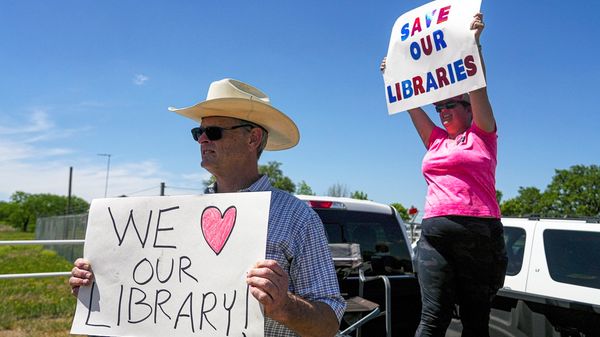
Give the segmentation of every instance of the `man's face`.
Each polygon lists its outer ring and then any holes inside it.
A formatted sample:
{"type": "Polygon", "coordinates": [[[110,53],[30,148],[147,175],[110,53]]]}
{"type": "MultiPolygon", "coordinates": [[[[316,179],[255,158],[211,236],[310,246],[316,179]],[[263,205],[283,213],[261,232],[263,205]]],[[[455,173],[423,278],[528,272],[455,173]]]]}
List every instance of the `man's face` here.
{"type": "Polygon", "coordinates": [[[201,166],[216,176],[230,172],[236,169],[242,169],[241,164],[249,157],[247,156],[253,152],[249,151],[248,143],[250,135],[248,128],[244,127],[240,127],[233,129],[229,129],[244,124],[244,122],[233,118],[225,117],[207,117],[202,119],[201,127],[205,128],[214,127],[224,128],[221,132],[221,138],[217,140],[210,140],[205,132],[198,138],[201,148],[201,166]]]}

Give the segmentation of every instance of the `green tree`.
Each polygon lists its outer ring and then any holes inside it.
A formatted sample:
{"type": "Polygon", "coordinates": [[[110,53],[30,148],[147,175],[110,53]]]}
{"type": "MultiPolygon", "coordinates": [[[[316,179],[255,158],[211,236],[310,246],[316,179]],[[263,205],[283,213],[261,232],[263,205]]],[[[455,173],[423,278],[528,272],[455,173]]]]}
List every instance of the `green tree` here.
{"type": "Polygon", "coordinates": [[[5,222],[7,221],[9,217],[13,210],[14,205],[12,203],[4,201],[0,201],[0,221],[5,222]]]}
{"type": "Polygon", "coordinates": [[[299,195],[315,195],[315,194],[310,186],[303,180],[297,185],[296,192],[296,194],[299,195]]]}
{"type": "Polygon", "coordinates": [[[534,215],[543,215],[544,208],[543,205],[543,195],[537,187],[519,187],[518,196],[507,200],[501,203],[501,211],[504,216],[518,216],[520,217],[534,215]]]}
{"type": "Polygon", "coordinates": [[[259,165],[259,174],[266,174],[269,178],[270,181],[273,186],[282,190],[294,193],[296,189],[295,185],[289,177],[285,176],[280,168],[282,164],[276,161],[271,161],[264,165],[259,165]]]}
{"type": "MultiPolygon", "coordinates": [[[[276,161],[272,161],[267,163],[267,165],[258,165],[259,174],[263,175],[266,174],[269,178],[271,185],[282,190],[292,193],[296,192],[296,186],[290,178],[284,175],[280,167],[281,167],[282,163],[276,161]]],[[[208,180],[203,180],[202,184],[203,184],[205,188],[212,185],[216,182],[215,176],[211,176],[208,180]]],[[[306,189],[302,191],[312,191],[308,185],[304,182],[302,182],[306,185],[301,187],[306,189]]]]}
{"type": "Polygon", "coordinates": [[[535,187],[520,187],[518,196],[501,203],[501,209],[504,216],[526,216],[534,214],[549,217],[571,217],[600,216],[600,167],[596,165],[587,166],[583,165],[576,165],[566,169],[556,169],[551,182],[543,193],[535,187]]]}
{"type": "Polygon", "coordinates": [[[360,191],[355,191],[351,193],[350,197],[354,199],[363,200],[368,200],[368,196],[367,193],[360,191]]]}
{"type": "Polygon", "coordinates": [[[327,196],[338,197],[348,197],[349,194],[348,189],[346,185],[340,183],[336,183],[328,188],[327,196]]]}
{"type": "Polygon", "coordinates": [[[408,221],[412,218],[411,217],[408,213],[408,210],[400,203],[393,203],[389,205],[394,208],[399,214],[403,221],[408,221]]]}
{"type": "Polygon", "coordinates": [[[207,188],[212,185],[216,182],[216,177],[213,175],[211,175],[209,179],[203,180],[202,184],[204,185],[204,188],[207,188]]]}
{"type": "MultiPolygon", "coordinates": [[[[67,213],[68,197],[49,194],[31,194],[20,191],[16,191],[11,197],[11,202],[10,213],[7,220],[9,224],[26,232],[33,229],[37,218],[50,216],[63,215],[67,213]]],[[[89,204],[84,200],[76,196],[72,196],[71,201],[71,213],[78,213],[87,212],[89,208],[89,204]]]]}
{"type": "MultiPolygon", "coordinates": [[[[258,165],[259,174],[263,175],[266,174],[269,178],[271,185],[282,190],[292,193],[296,192],[296,186],[289,177],[285,176],[280,168],[282,164],[276,161],[272,161],[267,163],[267,165],[258,165]]],[[[209,179],[205,180],[202,182],[205,188],[212,185],[216,182],[216,177],[212,175],[209,179]]],[[[307,185],[308,189],[311,188],[307,185]]]]}
{"type": "Polygon", "coordinates": [[[27,201],[30,196],[30,194],[21,191],[17,191],[12,194],[10,198],[12,206],[12,210],[8,216],[8,221],[11,226],[18,228],[25,232],[27,231],[28,227],[31,222],[31,218],[33,215],[27,202],[27,201]]]}
{"type": "Polygon", "coordinates": [[[500,190],[496,190],[496,195],[497,203],[500,204],[503,196],[503,194],[500,190]]]}
{"type": "Polygon", "coordinates": [[[583,165],[575,165],[567,169],[556,169],[551,183],[547,187],[545,193],[548,200],[549,206],[546,210],[547,215],[554,216],[596,216],[600,215],[600,167],[596,165],[587,166],[583,165]]]}

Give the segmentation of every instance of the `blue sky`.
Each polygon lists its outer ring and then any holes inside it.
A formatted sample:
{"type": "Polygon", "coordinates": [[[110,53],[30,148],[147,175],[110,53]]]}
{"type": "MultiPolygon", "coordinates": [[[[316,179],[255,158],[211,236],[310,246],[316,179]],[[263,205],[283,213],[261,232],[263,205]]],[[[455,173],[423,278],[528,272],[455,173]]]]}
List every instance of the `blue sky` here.
{"type": "MultiPolygon", "coordinates": [[[[381,58],[386,55],[391,29],[397,17],[427,1],[259,1],[4,1],[0,5],[0,200],[7,200],[14,191],[67,195],[69,166],[74,167],[73,194],[88,200],[104,196],[107,159],[96,154],[112,153],[108,195],[158,195],[160,182],[166,182],[168,195],[198,193],[209,174],[199,166],[199,152],[188,131],[195,123],[168,111],[168,106],[185,107],[204,100],[210,81],[230,77],[251,83],[267,93],[275,106],[295,120],[301,132],[301,144],[290,150],[265,153],[260,162],[279,161],[285,174],[295,182],[306,181],[317,194],[324,194],[333,183],[345,184],[349,191],[362,190],[374,201],[423,208],[426,186],[420,171],[424,149],[406,113],[388,116],[382,77],[378,69],[381,58]]],[[[598,38],[600,31],[595,14],[600,8],[596,2],[532,1],[483,1],[482,5],[486,26],[482,39],[489,93],[499,128],[499,160],[496,185],[506,199],[516,196],[519,186],[534,186],[543,190],[557,170],[579,164],[600,164],[600,148],[597,136],[600,119],[596,100],[600,79],[598,38]]],[[[434,111],[428,106],[432,118],[437,121],[434,111]]]]}

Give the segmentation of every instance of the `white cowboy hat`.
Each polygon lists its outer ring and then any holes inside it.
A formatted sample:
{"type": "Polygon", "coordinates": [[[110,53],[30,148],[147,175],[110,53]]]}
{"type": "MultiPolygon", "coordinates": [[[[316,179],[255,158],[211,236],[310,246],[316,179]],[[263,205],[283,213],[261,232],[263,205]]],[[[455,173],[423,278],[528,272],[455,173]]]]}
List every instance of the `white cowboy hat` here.
{"type": "Polygon", "coordinates": [[[283,150],[295,146],[299,141],[299,132],[297,127],[291,119],[279,110],[271,106],[269,97],[257,88],[237,80],[228,78],[212,82],[209,88],[206,100],[190,107],[178,109],[169,106],[169,110],[199,122],[205,117],[219,116],[236,118],[254,123],[262,127],[268,131],[268,139],[265,150],[283,150]]]}

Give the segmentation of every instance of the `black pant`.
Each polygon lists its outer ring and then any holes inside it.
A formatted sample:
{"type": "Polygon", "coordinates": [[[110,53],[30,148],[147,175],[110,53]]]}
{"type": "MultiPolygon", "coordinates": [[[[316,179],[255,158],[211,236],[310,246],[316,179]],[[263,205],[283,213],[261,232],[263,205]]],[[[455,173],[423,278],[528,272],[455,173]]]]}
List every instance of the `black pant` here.
{"type": "Polygon", "coordinates": [[[424,219],[421,226],[421,236],[417,246],[417,270],[422,300],[422,310],[421,321],[415,336],[417,337],[444,336],[451,320],[454,304],[458,304],[463,328],[462,336],[489,337],[489,317],[491,302],[497,291],[503,285],[507,262],[502,224],[499,219],[453,216],[424,219]]]}

